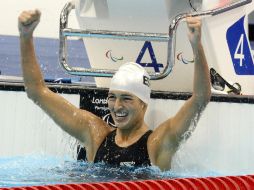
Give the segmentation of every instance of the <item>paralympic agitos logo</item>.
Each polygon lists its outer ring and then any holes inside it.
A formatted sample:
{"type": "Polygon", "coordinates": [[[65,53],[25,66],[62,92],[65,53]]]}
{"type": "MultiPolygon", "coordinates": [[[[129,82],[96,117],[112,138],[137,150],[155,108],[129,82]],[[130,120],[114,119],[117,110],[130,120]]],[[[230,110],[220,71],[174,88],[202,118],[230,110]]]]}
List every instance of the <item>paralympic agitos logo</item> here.
{"type": "Polygon", "coordinates": [[[183,52],[181,52],[177,54],[177,60],[178,60],[185,64],[194,63],[194,59],[190,60],[185,59],[183,56],[183,52]]]}
{"type": "Polygon", "coordinates": [[[112,60],[113,62],[122,61],[124,59],[123,56],[119,57],[116,57],[112,55],[112,50],[108,50],[105,55],[106,55],[107,58],[112,60]]]}

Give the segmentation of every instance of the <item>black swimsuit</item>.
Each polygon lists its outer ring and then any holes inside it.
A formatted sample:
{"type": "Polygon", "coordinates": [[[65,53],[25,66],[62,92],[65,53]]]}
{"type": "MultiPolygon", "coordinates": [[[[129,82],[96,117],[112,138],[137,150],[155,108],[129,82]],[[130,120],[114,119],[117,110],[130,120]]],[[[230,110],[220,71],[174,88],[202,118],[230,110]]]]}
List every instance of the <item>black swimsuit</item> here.
{"type": "Polygon", "coordinates": [[[147,141],[149,136],[152,132],[151,130],[147,131],[138,141],[131,145],[127,147],[119,147],[115,142],[116,130],[115,130],[108,134],[108,135],[104,140],[97,151],[94,161],[94,163],[101,162],[112,165],[117,165],[117,166],[121,165],[142,166],[150,166],[151,164],[148,153],[147,148],[147,141]]]}

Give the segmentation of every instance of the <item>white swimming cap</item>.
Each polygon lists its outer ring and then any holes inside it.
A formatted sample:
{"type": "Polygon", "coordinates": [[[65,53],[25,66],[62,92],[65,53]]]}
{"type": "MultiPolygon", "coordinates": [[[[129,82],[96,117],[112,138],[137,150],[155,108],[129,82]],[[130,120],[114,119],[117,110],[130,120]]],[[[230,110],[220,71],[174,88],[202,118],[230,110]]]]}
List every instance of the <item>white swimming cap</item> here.
{"type": "Polygon", "coordinates": [[[151,90],[150,87],[150,77],[144,68],[140,65],[136,63],[132,62],[128,62],[119,67],[118,71],[116,72],[111,81],[109,91],[117,90],[124,91],[128,92],[136,96],[140,99],[145,103],[148,104],[150,97],[151,90]]]}

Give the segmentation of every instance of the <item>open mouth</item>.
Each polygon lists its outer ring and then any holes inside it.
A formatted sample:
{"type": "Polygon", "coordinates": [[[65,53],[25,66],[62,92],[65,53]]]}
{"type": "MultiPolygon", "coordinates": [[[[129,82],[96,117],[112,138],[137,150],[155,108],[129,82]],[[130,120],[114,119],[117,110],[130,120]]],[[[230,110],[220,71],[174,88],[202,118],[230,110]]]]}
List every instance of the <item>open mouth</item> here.
{"type": "Polygon", "coordinates": [[[124,119],[128,116],[128,113],[126,112],[115,112],[115,118],[119,121],[120,121],[124,119]]]}

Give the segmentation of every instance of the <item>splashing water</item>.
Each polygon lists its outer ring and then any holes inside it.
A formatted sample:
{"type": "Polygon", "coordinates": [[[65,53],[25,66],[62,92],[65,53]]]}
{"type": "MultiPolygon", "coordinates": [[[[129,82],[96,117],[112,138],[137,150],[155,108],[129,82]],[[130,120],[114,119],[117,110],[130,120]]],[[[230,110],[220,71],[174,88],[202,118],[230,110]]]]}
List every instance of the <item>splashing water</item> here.
{"type": "Polygon", "coordinates": [[[162,172],[156,167],[140,167],[142,168],[126,166],[111,167],[102,163],[96,163],[96,164],[85,162],[77,161],[73,158],[67,157],[57,157],[42,155],[27,155],[23,156],[0,158],[0,187],[10,187],[29,186],[40,185],[59,184],[76,183],[118,181],[129,181],[154,179],[152,180],[161,179],[167,179],[183,177],[197,177],[197,174],[182,174],[174,173],[170,171],[162,172]]]}
{"type": "Polygon", "coordinates": [[[25,156],[0,158],[0,187],[7,187],[28,186],[37,185],[58,184],[90,182],[111,181],[141,180],[150,179],[156,179],[171,178],[176,177],[170,172],[162,172],[156,167],[149,167],[139,168],[123,166],[117,168],[115,167],[110,167],[104,164],[95,164],[84,162],[77,161],[72,158],[63,158],[41,155],[29,155],[25,156]]]}

